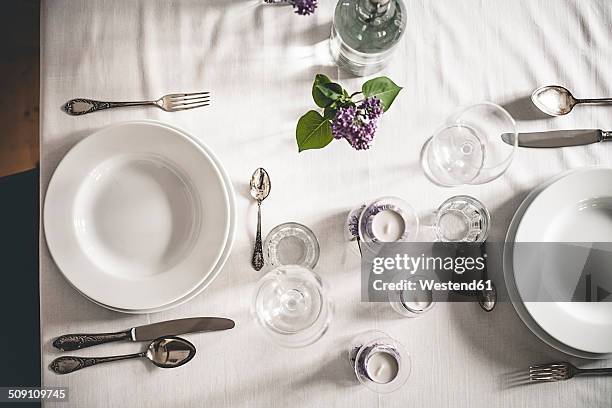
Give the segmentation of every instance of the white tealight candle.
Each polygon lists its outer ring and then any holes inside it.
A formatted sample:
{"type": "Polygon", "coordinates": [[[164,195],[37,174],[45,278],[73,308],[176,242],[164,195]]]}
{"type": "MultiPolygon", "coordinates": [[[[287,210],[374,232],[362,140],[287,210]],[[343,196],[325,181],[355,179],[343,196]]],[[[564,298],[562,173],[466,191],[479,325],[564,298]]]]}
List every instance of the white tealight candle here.
{"type": "Polygon", "coordinates": [[[400,293],[400,300],[403,306],[408,310],[412,312],[422,312],[426,310],[432,305],[433,301],[433,296],[431,291],[421,289],[420,286],[416,286],[414,290],[405,290],[400,293]]]}
{"type": "Polygon", "coordinates": [[[397,360],[392,354],[385,352],[374,352],[367,358],[366,365],[366,370],[369,378],[376,383],[385,384],[394,380],[397,376],[399,370],[399,366],[397,360]]]}
{"type": "Polygon", "coordinates": [[[395,242],[401,238],[405,231],[405,224],[401,215],[392,210],[383,210],[374,216],[372,222],[372,233],[380,242],[395,242]]]}

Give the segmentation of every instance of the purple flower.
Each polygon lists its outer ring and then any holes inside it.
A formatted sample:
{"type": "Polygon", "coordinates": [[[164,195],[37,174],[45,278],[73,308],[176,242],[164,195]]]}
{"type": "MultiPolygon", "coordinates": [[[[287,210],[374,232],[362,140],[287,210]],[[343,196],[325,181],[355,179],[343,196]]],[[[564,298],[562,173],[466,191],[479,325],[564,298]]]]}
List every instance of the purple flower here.
{"type": "Polygon", "coordinates": [[[317,0],[289,0],[295,10],[295,13],[302,15],[308,15],[313,14],[317,6],[317,0]]]}
{"type": "Polygon", "coordinates": [[[355,150],[365,150],[370,148],[376,131],[378,118],[382,115],[383,111],[382,104],[379,98],[375,97],[369,97],[359,102],[353,106],[351,105],[339,108],[332,123],[332,132],[335,139],[346,139],[355,150]]]}
{"type": "Polygon", "coordinates": [[[359,238],[359,233],[358,229],[359,219],[356,215],[352,215],[349,220],[348,225],[349,232],[353,238],[359,238]]]}

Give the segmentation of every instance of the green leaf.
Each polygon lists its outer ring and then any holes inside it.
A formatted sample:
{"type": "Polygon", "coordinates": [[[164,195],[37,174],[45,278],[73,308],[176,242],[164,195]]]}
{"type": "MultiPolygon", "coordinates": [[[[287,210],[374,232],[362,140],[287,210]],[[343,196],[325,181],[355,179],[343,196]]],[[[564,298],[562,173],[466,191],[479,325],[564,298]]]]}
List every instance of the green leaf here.
{"type": "Polygon", "coordinates": [[[331,120],[334,119],[338,109],[332,106],[330,106],[325,108],[324,109],[324,115],[323,113],[324,118],[331,120]]]}
{"type": "MultiPolygon", "coordinates": [[[[340,85],[333,83],[328,83],[330,84],[318,85],[315,87],[328,99],[333,102],[343,97],[342,88],[338,89],[335,85],[340,85]]],[[[329,106],[330,102],[329,104],[325,106],[329,106]]]]}
{"type": "Polygon", "coordinates": [[[343,94],[343,88],[339,84],[332,82],[325,74],[316,74],[312,89],[312,96],[317,106],[323,108],[330,105],[336,99],[343,94]]]}
{"type": "Polygon", "coordinates": [[[402,88],[398,86],[390,79],[386,77],[377,77],[364,83],[362,87],[362,92],[365,97],[377,97],[382,101],[384,111],[388,110],[402,88]]]}
{"type": "Polygon", "coordinates": [[[301,152],[305,150],[322,148],[328,145],[333,139],[330,121],[314,110],[310,110],[299,119],[296,129],[296,139],[298,147],[298,151],[301,152]]]}

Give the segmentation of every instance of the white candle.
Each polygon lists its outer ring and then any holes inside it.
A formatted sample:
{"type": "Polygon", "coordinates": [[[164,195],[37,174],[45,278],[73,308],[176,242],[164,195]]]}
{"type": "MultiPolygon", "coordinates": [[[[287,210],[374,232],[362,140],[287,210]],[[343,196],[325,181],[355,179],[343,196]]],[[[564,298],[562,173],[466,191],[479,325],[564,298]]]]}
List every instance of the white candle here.
{"type": "Polygon", "coordinates": [[[405,231],[405,224],[401,215],[392,210],[383,210],[374,216],[372,223],[372,233],[380,242],[394,242],[401,238],[405,231]]]}
{"type": "Polygon", "coordinates": [[[400,293],[400,299],[403,306],[408,310],[412,312],[419,312],[427,310],[431,306],[433,302],[433,297],[431,291],[426,290],[422,290],[418,284],[417,285],[414,290],[405,290],[400,293]]]}
{"type": "Polygon", "coordinates": [[[399,369],[398,363],[396,359],[392,354],[385,352],[374,352],[367,358],[366,365],[366,370],[368,375],[371,380],[377,383],[384,384],[388,383],[394,380],[397,376],[399,369]]]}

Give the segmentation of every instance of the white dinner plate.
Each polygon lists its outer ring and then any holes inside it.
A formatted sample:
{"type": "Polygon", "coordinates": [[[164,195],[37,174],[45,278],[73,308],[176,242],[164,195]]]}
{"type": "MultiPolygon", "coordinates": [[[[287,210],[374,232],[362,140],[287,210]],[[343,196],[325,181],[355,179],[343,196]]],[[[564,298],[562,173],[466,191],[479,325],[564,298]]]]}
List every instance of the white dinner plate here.
{"type": "Polygon", "coordinates": [[[573,172],[585,170],[581,169],[579,170],[571,170],[560,175],[554,177],[532,190],[519,206],[512,219],[506,235],[506,244],[504,248],[503,259],[503,269],[506,286],[513,305],[517,313],[526,326],[541,340],[552,347],[567,354],[578,357],[590,359],[607,359],[612,358],[612,354],[590,353],[572,348],[560,342],[552,337],[547,333],[536,323],[528,312],[520,297],[514,280],[513,259],[513,243],[515,239],[516,230],[521,219],[525,211],[538,194],[553,182],[573,172]]]}
{"type": "Polygon", "coordinates": [[[203,148],[185,133],[156,123],[142,121],[118,124],[102,129],[77,144],[62,160],[50,181],[44,205],[44,226],[48,246],[52,256],[67,280],[87,297],[101,304],[124,310],[142,310],[159,308],[181,299],[196,290],[216,268],[228,240],[230,223],[230,204],[227,188],[216,164],[203,148]]]}
{"type": "MultiPolygon", "coordinates": [[[[231,180],[219,159],[214,154],[206,145],[193,138],[209,155],[217,166],[223,178],[228,194],[230,205],[230,227],[228,240],[221,256],[217,264],[214,269],[197,288],[184,297],[168,304],[157,308],[135,310],[131,309],[121,309],[99,303],[92,299],[88,298],[91,301],[105,308],[118,312],[132,314],[137,314],[156,313],[176,307],[189,301],[204,291],[221,271],[231,252],[234,240],[236,221],[235,196],[231,180]]],[[[151,120],[146,120],[141,122],[170,128],[183,133],[188,134],[187,132],[177,127],[164,123],[151,120]]]]}
{"type": "MultiPolygon", "coordinates": [[[[612,176],[612,169],[600,168],[591,168],[584,170],[572,172],[550,183],[535,196],[526,208],[516,227],[514,242],[612,242],[612,186],[609,182],[612,176]]],[[[525,290],[535,282],[544,282],[547,289],[560,290],[569,289],[579,277],[581,268],[575,266],[561,265],[557,261],[562,255],[553,251],[562,251],[561,247],[550,246],[551,252],[537,259],[525,255],[525,247],[515,245],[512,257],[514,280],[517,290],[526,310],[535,323],[551,337],[571,350],[589,354],[594,357],[612,353],[612,302],[595,303],[579,302],[530,302],[525,290]]]]}

